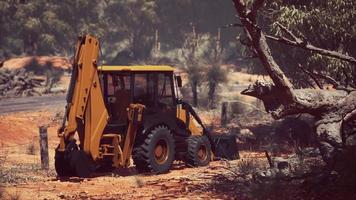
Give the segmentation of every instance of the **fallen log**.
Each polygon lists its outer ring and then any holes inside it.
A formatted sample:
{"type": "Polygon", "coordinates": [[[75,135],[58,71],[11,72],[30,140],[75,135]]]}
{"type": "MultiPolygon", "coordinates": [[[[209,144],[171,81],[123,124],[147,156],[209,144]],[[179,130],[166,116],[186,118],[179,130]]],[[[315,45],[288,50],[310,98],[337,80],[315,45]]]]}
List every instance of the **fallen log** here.
{"type": "Polygon", "coordinates": [[[24,69],[11,70],[5,69],[1,69],[0,72],[0,95],[3,97],[11,97],[26,96],[41,95],[41,94],[37,89],[37,88],[41,88],[45,86],[44,83],[46,80],[45,78],[37,77],[35,77],[33,73],[29,72],[28,72],[24,69]]]}
{"type": "MultiPolygon", "coordinates": [[[[288,79],[280,67],[275,61],[272,55],[264,33],[258,25],[256,19],[258,10],[264,5],[264,0],[255,0],[249,5],[245,4],[243,0],[233,0],[239,19],[248,39],[247,43],[252,51],[260,60],[264,68],[270,76],[273,83],[257,82],[242,92],[242,94],[252,96],[262,100],[267,111],[276,119],[280,119],[287,116],[296,114],[307,113],[315,117],[316,121],[315,126],[320,152],[327,165],[327,171],[337,170],[349,167],[351,163],[355,163],[353,166],[356,168],[356,153],[348,150],[356,148],[356,138],[344,134],[344,126],[350,119],[355,121],[356,116],[346,120],[346,116],[353,115],[350,113],[356,113],[356,91],[343,89],[337,90],[293,89],[293,85],[288,79]],[[353,142],[344,142],[353,139],[353,142]]],[[[328,55],[355,63],[356,59],[344,56],[335,56],[328,54],[328,55]]],[[[327,51],[319,52],[317,53],[324,53],[327,51]]]]}

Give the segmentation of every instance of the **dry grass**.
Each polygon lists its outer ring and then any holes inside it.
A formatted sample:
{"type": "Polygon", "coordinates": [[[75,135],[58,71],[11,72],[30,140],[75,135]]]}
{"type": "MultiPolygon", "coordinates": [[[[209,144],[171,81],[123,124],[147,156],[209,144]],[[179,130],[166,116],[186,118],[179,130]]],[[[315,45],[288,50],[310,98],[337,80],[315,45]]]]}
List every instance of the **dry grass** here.
{"type": "Polygon", "coordinates": [[[245,159],[241,159],[241,161],[237,164],[236,169],[238,173],[243,175],[246,174],[252,174],[262,169],[264,169],[264,161],[262,161],[259,159],[247,158],[243,158],[245,159]]]}
{"type": "Polygon", "coordinates": [[[137,187],[141,188],[142,187],[145,185],[144,181],[140,178],[136,176],[133,178],[135,178],[135,182],[136,186],[137,187]]]}
{"type": "MultiPolygon", "coordinates": [[[[5,193],[4,189],[1,185],[1,182],[3,181],[1,181],[5,175],[4,168],[4,166],[6,158],[6,152],[5,154],[2,150],[0,153],[0,199],[4,199],[5,197],[4,198],[5,193]]],[[[0,151],[2,146],[3,145],[0,145],[0,151]]]]}
{"type": "Polygon", "coordinates": [[[1,183],[3,178],[4,178],[6,174],[5,175],[5,171],[4,167],[7,153],[8,152],[0,151],[0,183],[1,183]]]}
{"type": "Polygon", "coordinates": [[[270,80],[270,78],[266,76],[257,75],[253,74],[251,74],[240,72],[231,72],[228,74],[228,78],[229,82],[234,83],[238,82],[239,84],[243,85],[247,85],[252,83],[258,80],[270,80]]]}
{"type": "Polygon", "coordinates": [[[8,199],[11,200],[20,200],[21,198],[21,197],[20,193],[16,191],[15,193],[11,194],[8,195],[8,199]]]}
{"type": "Polygon", "coordinates": [[[29,143],[26,148],[26,153],[29,155],[36,155],[37,150],[35,145],[34,141],[33,141],[29,143]]]}
{"type": "Polygon", "coordinates": [[[3,188],[2,187],[1,185],[0,188],[0,199],[4,199],[5,197],[4,196],[5,192],[3,188]]]}

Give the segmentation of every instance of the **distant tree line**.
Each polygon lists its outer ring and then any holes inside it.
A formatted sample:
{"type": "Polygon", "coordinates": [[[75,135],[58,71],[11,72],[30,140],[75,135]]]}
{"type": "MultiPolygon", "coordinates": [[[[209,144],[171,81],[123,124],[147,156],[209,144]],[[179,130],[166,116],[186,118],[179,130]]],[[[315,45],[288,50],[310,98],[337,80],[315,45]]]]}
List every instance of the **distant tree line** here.
{"type": "MultiPolygon", "coordinates": [[[[198,106],[197,94],[202,83],[207,83],[209,90],[210,105],[214,103],[213,97],[218,84],[226,80],[226,71],[221,71],[221,64],[234,63],[237,69],[246,69],[250,72],[264,74],[263,69],[257,59],[249,59],[255,57],[248,48],[236,41],[248,42],[240,24],[233,24],[236,20],[234,8],[232,2],[228,0],[99,0],[2,0],[0,4],[0,61],[15,56],[38,55],[60,55],[68,57],[72,57],[75,38],[79,35],[90,33],[100,38],[101,44],[101,62],[109,64],[128,64],[132,63],[167,64],[179,65],[189,72],[189,81],[193,96],[193,104],[198,106]]],[[[356,53],[356,2],[352,0],[267,0],[259,15],[256,19],[265,33],[278,37],[283,32],[280,25],[285,27],[307,43],[355,57],[356,53]]],[[[268,43],[275,59],[296,87],[316,87],[322,83],[315,83],[299,66],[310,72],[317,72],[325,76],[329,76],[345,85],[356,84],[356,68],[354,64],[328,57],[309,51],[305,51],[268,39],[268,43]]],[[[244,0],[249,5],[252,0],[244,0]]]]}
{"type": "MultiPolygon", "coordinates": [[[[90,33],[100,38],[103,56],[102,60],[110,63],[115,62],[121,62],[144,61],[151,58],[155,43],[155,38],[157,34],[160,46],[161,58],[172,54],[172,50],[181,48],[187,33],[191,31],[191,26],[195,26],[198,33],[211,34],[215,35],[220,27],[234,20],[234,14],[230,1],[220,0],[176,0],[172,1],[160,0],[155,1],[145,0],[65,0],[60,1],[52,0],[5,0],[0,2],[0,59],[21,55],[59,55],[70,56],[73,52],[73,45],[78,35],[90,33]]],[[[222,31],[222,42],[225,47],[230,49],[230,55],[234,55],[234,32],[230,30],[222,31]]]]}

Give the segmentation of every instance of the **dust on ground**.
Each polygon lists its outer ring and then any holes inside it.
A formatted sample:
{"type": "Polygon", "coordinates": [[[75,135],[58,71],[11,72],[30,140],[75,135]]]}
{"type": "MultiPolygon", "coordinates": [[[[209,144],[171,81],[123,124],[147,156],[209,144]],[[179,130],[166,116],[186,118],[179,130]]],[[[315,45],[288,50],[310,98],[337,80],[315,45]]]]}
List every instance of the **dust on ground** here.
{"type": "Polygon", "coordinates": [[[167,199],[171,198],[190,199],[227,199],[232,198],[233,191],[220,191],[211,187],[213,179],[211,178],[217,174],[226,173],[226,161],[214,161],[208,167],[192,168],[187,167],[182,163],[176,162],[169,173],[157,175],[151,174],[138,174],[134,168],[123,169],[108,173],[96,174],[94,178],[86,179],[72,178],[65,180],[57,179],[54,169],[54,150],[58,143],[56,132],[59,123],[53,123],[54,119],[53,111],[45,110],[37,112],[25,112],[5,115],[1,117],[0,123],[1,151],[1,155],[6,155],[5,162],[3,168],[6,173],[8,173],[5,177],[7,183],[2,183],[5,193],[5,198],[10,198],[17,196],[21,199],[129,199],[137,198],[142,199],[167,199]],[[50,165],[50,169],[46,171],[40,169],[40,159],[38,147],[38,125],[47,124],[53,125],[48,130],[50,165]],[[27,151],[30,145],[34,145],[35,151],[33,155],[27,151]]]}
{"type": "Polygon", "coordinates": [[[240,152],[241,159],[233,161],[214,161],[205,167],[194,168],[186,167],[184,163],[175,162],[171,171],[165,174],[138,174],[133,166],[127,169],[119,169],[109,173],[96,173],[94,178],[86,179],[75,178],[63,179],[57,179],[54,167],[54,150],[58,144],[58,139],[56,133],[61,117],[61,108],[48,108],[33,112],[22,112],[0,115],[0,199],[133,199],[170,199],[174,198],[181,199],[265,199],[269,197],[273,199],[281,199],[277,197],[294,197],[290,199],[303,199],[312,197],[318,199],[351,199],[346,197],[356,197],[354,192],[341,190],[330,194],[324,190],[320,192],[314,190],[313,197],[300,186],[301,180],[292,181],[276,180],[280,182],[255,182],[254,178],[251,173],[261,168],[265,170],[269,163],[263,152],[244,151],[240,152]],[[49,170],[41,170],[40,166],[38,125],[49,125],[48,132],[50,166],[49,170]]]}

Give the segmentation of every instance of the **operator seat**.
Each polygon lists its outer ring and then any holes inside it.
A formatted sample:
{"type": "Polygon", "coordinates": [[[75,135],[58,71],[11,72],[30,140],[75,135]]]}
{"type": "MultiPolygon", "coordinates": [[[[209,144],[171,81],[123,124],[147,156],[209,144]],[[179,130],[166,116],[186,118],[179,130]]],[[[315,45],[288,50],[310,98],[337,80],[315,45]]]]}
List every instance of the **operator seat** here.
{"type": "Polygon", "coordinates": [[[116,99],[116,101],[113,106],[114,107],[113,110],[115,113],[115,123],[122,124],[126,123],[127,121],[127,108],[129,107],[130,101],[131,92],[130,90],[122,89],[118,89],[120,90],[116,90],[114,94],[116,99]]]}

